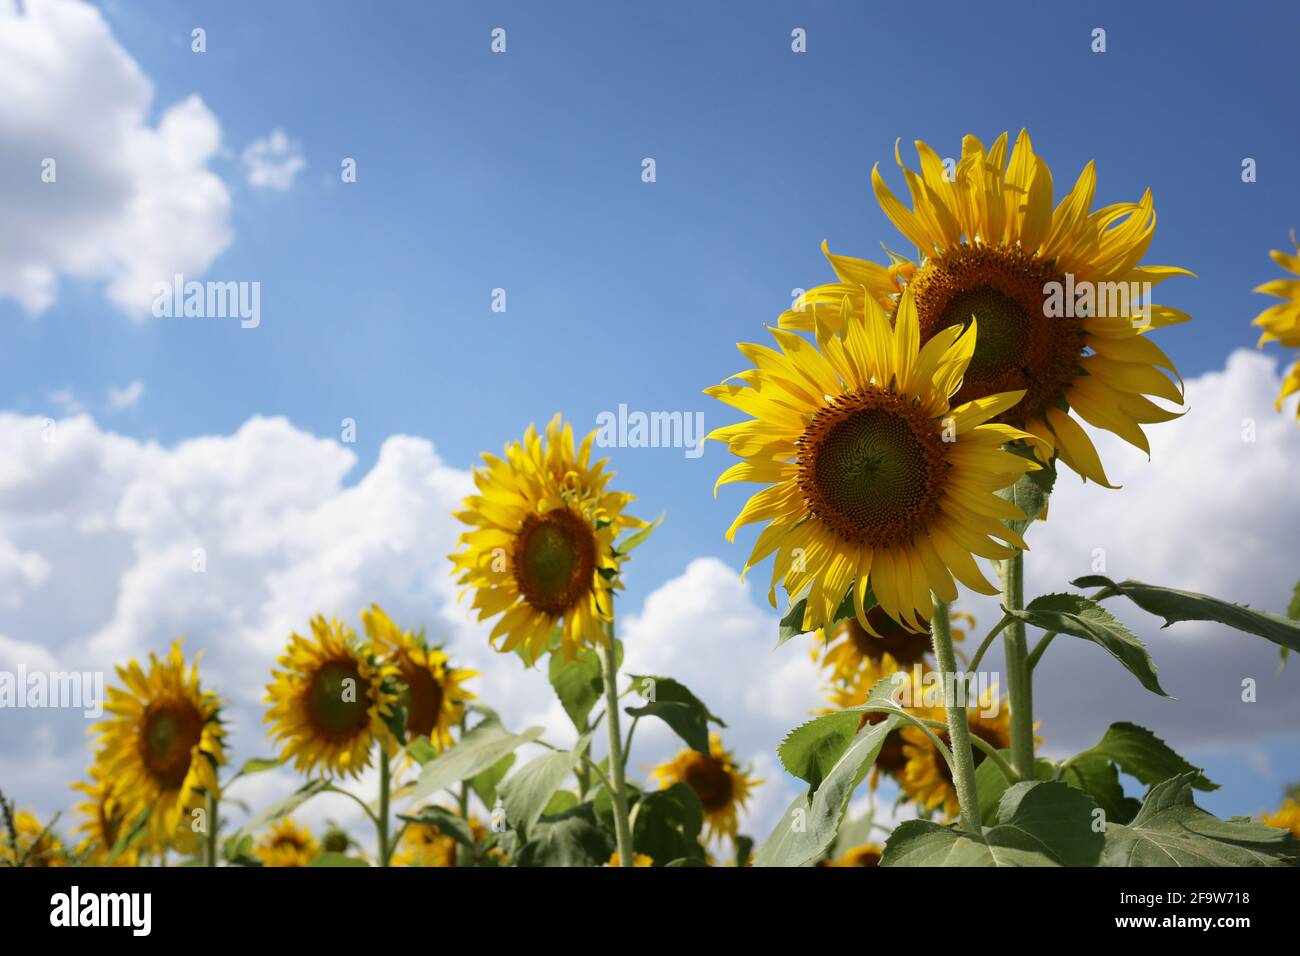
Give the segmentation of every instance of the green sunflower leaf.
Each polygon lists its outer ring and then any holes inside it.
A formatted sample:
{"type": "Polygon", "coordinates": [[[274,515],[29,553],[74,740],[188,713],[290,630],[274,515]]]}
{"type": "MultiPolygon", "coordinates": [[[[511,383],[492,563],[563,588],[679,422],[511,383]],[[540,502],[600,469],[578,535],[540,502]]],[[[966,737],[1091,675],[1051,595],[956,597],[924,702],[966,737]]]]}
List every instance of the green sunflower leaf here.
{"type": "Polygon", "coordinates": [[[1275,866],[1294,865],[1300,844],[1289,831],[1237,817],[1222,821],[1195,805],[1192,794],[1196,773],[1187,773],[1161,782],[1151,788],[1135,818],[1128,825],[1108,824],[1101,864],[1105,866],[1275,866]]]}
{"type": "Polygon", "coordinates": [[[544,753],[523,766],[497,787],[509,825],[526,834],[541,816],[550,800],[579,762],[581,753],[586,747],[590,734],[584,734],[571,751],[544,753]]]}
{"type": "Polygon", "coordinates": [[[497,787],[516,761],[516,754],[512,752],[507,754],[491,766],[470,778],[468,782],[471,788],[486,807],[494,807],[497,799],[497,787]]]}
{"type": "Polygon", "coordinates": [[[819,859],[833,842],[853,793],[869,771],[889,734],[902,723],[903,717],[891,714],[879,723],[863,727],[826,774],[816,792],[801,794],[788,809],[781,821],[760,848],[755,860],[755,866],[805,866],[819,859]]]}
{"type": "Polygon", "coordinates": [[[1292,620],[1300,620],[1300,582],[1296,582],[1287,611],[1287,617],[1292,620]]]}
{"type": "MultiPolygon", "coordinates": [[[[1055,482],[1056,474],[1054,467],[1050,466],[1025,473],[1012,485],[997,492],[999,496],[1020,508],[1027,517],[1023,519],[1004,519],[1004,523],[1018,534],[1023,535],[1026,529],[1039,517],[1046,513],[1049,498],[1055,482]]],[[[1033,449],[1027,446],[1011,445],[1006,450],[1023,457],[1035,460],[1033,449]]]]}
{"type": "Polygon", "coordinates": [[[246,760],[239,770],[224,786],[228,786],[235,780],[239,778],[273,769],[281,765],[281,761],[276,758],[251,758],[246,760]]]}
{"type": "Polygon", "coordinates": [[[529,835],[529,839],[513,855],[519,867],[555,866],[592,867],[606,864],[614,850],[614,842],[609,833],[597,825],[590,804],[583,804],[558,816],[540,820],[529,835]]]}
{"type": "Polygon", "coordinates": [[[1156,665],[1145,645],[1126,627],[1092,599],[1076,594],[1049,594],[1034,599],[1022,610],[1004,609],[1007,615],[1047,631],[1070,635],[1094,642],[1106,650],[1139,680],[1145,688],[1161,696],[1170,697],[1159,684],[1156,665]]]}
{"type": "Polygon", "coordinates": [[[1089,575],[1072,581],[1077,588],[1100,587],[1129,599],[1147,612],[1165,618],[1165,628],[1176,622],[1191,621],[1211,621],[1264,638],[1289,650],[1300,650],[1300,622],[1272,613],[1232,603],[1202,594],[1151,585],[1130,579],[1117,583],[1105,576],[1089,575]]]}
{"type": "MultiPolygon", "coordinates": [[[[981,810],[982,821],[985,826],[992,826],[997,822],[1000,802],[1006,791],[1011,785],[1001,770],[992,760],[984,759],[977,765],[975,777],[977,794],[981,810]]],[[[1056,769],[1050,761],[1040,758],[1035,758],[1036,779],[1044,781],[1052,779],[1056,769]]],[[[998,752],[1010,763],[1010,750],[1003,749],[998,752]]],[[[976,750],[977,756],[981,752],[976,750]]]]}
{"type": "Polygon", "coordinates": [[[1104,834],[1094,827],[1096,804],[1085,794],[1060,782],[1019,782],[1006,789],[998,804],[996,823],[975,834],[923,820],[907,821],[895,829],[886,844],[881,866],[1096,866],[1105,842],[1104,834]]]}
{"type": "Polygon", "coordinates": [[[409,804],[420,803],[439,791],[456,783],[473,777],[486,770],[519,747],[540,737],[545,729],[541,727],[532,727],[519,734],[510,733],[494,718],[488,717],[471,729],[454,745],[422,768],[420,775],[408,796],[409,804]]]}
{"type": "Polygon", "coordinates": [[[1110,726],[1098,743],[1066,763],[1065,769],[1067,773],[1083,758],[1100,757],[1115,763],[1119,769],[1149,786],[1183,774],[1193,773],[1192,787],[1205,791],[1217,790],[1219,785],[1209,780],[1202,771],[1180,756],[1162,740],[1147,729],[1128,722],[1120,722],[1110,726]]]}
{"type": "Polygon", "coordinates": [[[895,687],[892,676],[881,679],[869,692],[866,702],[862,705],[818,717],[792,730],[778,747],[778,756],[787,771],[810,785],[814,792],[840,759],[863,725],[865,714],[875,708],[897,706],[890,695],[895,687]]]}
{"type": "MultiPolygon", "coordinates": [[[[599,654],[592,648],[585,648],[571,661],[565,661],[563,654],[551,654],[548,670],[550,682],[567,715],[580,733],[588,729],[587,723],[591,712],[603,693],[602,667],[599,654]]],[[[623,648],[621,641],[616,643],[616,658],[621,665],[623,648]]]]}
{"type": "Polygon", "coordinates": [[[791,607],[779,623],[778,647],[794,637],[807,632],[803,626],[807,603],[807,598],[802,598],[791,607]]]}
{"type": "Polygon", "coordinates": [[[628,554],[644,543],[657,528],[663,523],[665,515],[661,514],[653,521],[646,526],[633,532],[615,544],[615,548],[617,552],[624,555],[628,554]]]}
{"type": "Polygon", "coordinates": [[[709,736],[708,723],[713,722],[725,728],[725,723],[711,712],[692,692],[679,682],[669,677],[646,675],[629,675],[634,687],[648,703],[642,706],[625,708],[625,712],[634,717],[655,717],[664,721],[687,744],[701,753],[709,754],[709,736]]]}
{"type": "Polygon", "coordinates": [[[1089,794],[1103,811],[1107,821],[1122,824],[1130,822],[1140,808],[1140,801],[1125,795],[1119,776],[1119,768],[1108,758],[1100,754],[1084,753],[1072,759],[1062,770],[1061,780],[1089,794]]]}
{"type": "Polygon", "coordinates": [[[644,794],[637,803],[630,816],[634,851],[649,856],[657,865],[680,859],[691,860],[704,860],[704,850],[699,838],[704,823],[704,811],[696,792],[686,783],[677,783],[665,789],[644,794]]]}

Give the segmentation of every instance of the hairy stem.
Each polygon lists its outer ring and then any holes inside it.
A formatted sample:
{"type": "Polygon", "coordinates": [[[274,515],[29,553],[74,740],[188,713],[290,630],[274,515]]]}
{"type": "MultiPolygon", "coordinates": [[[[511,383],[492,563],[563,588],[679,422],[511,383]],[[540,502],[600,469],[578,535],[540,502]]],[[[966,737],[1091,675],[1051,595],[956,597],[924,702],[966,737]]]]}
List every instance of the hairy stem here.
{"type": "Polygon", "coordinates": [[[956,664],[950,622],[948,605],[935,597],[933,606],[932,635],[938,670],[943,678],[945,712],[952,755],[952,771],[959,802],[962,828],[975,833],[980,833],[981,815],[975,784],[975,768],[969,726],[967,720],[963,693],[958,693],[956,683],[956,664]]]}
{"type": "Polygon", "coordinates": [[[603,673],[606,702],[606,720],[609,738],[609,768],[612,779],[612,798],[617,848],[621,867],[633,867],[632,845],[625,786],[624,763],[620,728],[617,683],[617,662],[614,629],[611,610],[611,620],[604,622],[605,639],[602,648],[603,673]]]}
{"type": "MultiPolygon", "coordinates": [[[[1022,780],[1034,780],[1032,681],[1029,664],[1025,622],[1012,617],[1007,624],[1004,640],[1010,710],[1011,751],[1012,765],[1022,780]]],[[[1023,552],[1018,552],[1015,556],[1002,562],[1003,606],[1009,610],[1020,610],[1024,608],[1023,569],[1023,552]]]]}

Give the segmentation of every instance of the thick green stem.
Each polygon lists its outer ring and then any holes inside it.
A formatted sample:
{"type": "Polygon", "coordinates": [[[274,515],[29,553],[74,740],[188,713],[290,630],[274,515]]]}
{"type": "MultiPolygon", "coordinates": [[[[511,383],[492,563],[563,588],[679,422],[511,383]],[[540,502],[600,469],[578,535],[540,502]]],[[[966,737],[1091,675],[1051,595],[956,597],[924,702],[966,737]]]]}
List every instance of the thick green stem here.
{"type": "Polygon", "coordinates": [[[956,662],[951,631],[948,605],[935,597],[933,606],[932,633],[937,666],[943,680],[945,712],[953,759],[952,770],[960,808],[962,829],[979,834],[981,825],[981,814],[975,783],[975,768],[969,727],[964,702],[965,692],[958,693],[956,675],[956,662]]]}
{"type": "Polygon", "coordinates": [[[617,687],[617,662],[614,629],[611,611],[611,620],[604,622],[605,640],[602,647],[602,654],[606,703],[606,720],[609,738],[609,767],[612,778],[612,798],[617,848],[621,867],[633,867],[632,842],[628,817],[621,735],[619,725],[619,707],[617,687]]]}
{"type": "Polygon", "coordinates": [[[389,833],[390,771],[389,757],[381,745],[380,750],[380,789],[378,813],[376,821],[378,836],[378,853],[381,867],[388,867],[391,855],[389,833]]]}
{"type": "MultiPolygon", "coordinates": [[[[1032,681],[1028,658],[1028,651],[1025,623],[1013,617],[1007,624],[1004,640],[1010,713],[1011,749],[1012,765],[1022,780],[1034,780],[1032,681]]],[[[1016,556],[1002,562],[1003,604],[1007,610],[1020,610],[1024,608],[1023,552],[1018,552],[1016,556]]]]}
{"type": "Polygon", "coordinates": [[[207,828],[205,844],[205,866],[210,867],[217,867],[217,847],[219,799],[210,791],[207,795],[207,828]]]}

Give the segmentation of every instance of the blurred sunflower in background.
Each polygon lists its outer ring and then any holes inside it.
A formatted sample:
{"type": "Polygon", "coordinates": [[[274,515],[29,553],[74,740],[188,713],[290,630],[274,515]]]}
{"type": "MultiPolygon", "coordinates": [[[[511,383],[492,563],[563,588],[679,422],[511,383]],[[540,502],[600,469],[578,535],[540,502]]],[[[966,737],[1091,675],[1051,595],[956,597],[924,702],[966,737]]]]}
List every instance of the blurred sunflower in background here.
{"type": "Polygon", "coordinates": [[[738,830],[738,812],[744,809],[753,789],[765,781],[754,778],[745,770],[738,767],[732,754],[725,750],[719,734],[710,732],[710,754],[704,754],[692,748],[684,749],[672,760],[653,768],[652,776],[659,781],[661,790],[678,783],[685,783],[696,793],[704,810],[706,840],[711,841],[724,837],[734,837],[738,830]]]}
{"type": "Polygon", "coordinates": [[[736,376],[743,384],[722,384],[705,392],[754,417],[710,433],[743,460],[721,474],[716,486],[743,480],[767,485],[749,500],[726,533],[730,541],[742,525],[766,520],[744,570],[776,553],[768,600],[775,606],[775,582],[782,580],[792,603],[807,592],[803,630],[824,629],[850,590],[858,623],[870,631],[868,589],[888,617],[919,632],[932,607],[931,592],[947,603],[958,597],[953,577],[980,593],[998,593],[976,566],[974,555],[997,560],[1011,557],[1026,544],[1001,519],[1024,517],[1020,509],[995,495],[1038,464],[1002,448],[1006,442],[1039,440],[1010,425],[989,423],[1021,399],[1021,390],[984,396],[953,408],[948,400],[959,388],[977,346],[977,329],[952,326],[939,331],[922,347],[914,296],[905,290],[892,325],[875,299],[863,298],[864,312],[852,315],[848,298],[840,300],[842,338],[815,312],[816,346],[791,330],[772,329],[780,350],[743,344],[738,347],[755,367],[736,376]]]}
{"type": "Polygon", "coordinates": [[[874,844],[864,844],[849,849],[837,858],[819,862],[817,866],[832,867],[878,867],[883,854],[883,848],[874,844]]]}
{"type": "MultiPolygon", "coordinates": [[[[653,867],[653,860],[649,855],[633,852],[633,867],[640,868],[646,868],[653,867]]],[[[614,851],[605,866],[610,867],[621,867],[618,851],[614,851]]]]}
{"type": "Polygon", "coordinates": [[[575,451],[572,428],[556,414],[541,437],[530,424],[522,442],[508,443],[503,458],[484,453],[486,467],[473,470],[478,494],[465,499],[465,510],[455,516],[473,529],[460,534],[461,551],[449,557],[461,574],[457,582],[475,593],[473,604],[480,621],[500,615],[489,638],[499,652],[520,651],[530,663],[549,651],[557,629],[565,660],[573,660],[582,646],[596,647],[604,640],[603,623],[610,619],[613,592],[621,586],[616,578],[622,559],[613,543],[626,530],[644,527],[646,523],[623,512],[634,496],[605,488],[613,475],[604,471],[606,460],[590,462],[594,430],[575,451]]]}
{"type": "Polygon", "coordinates": [[[0,829],[0,865],[8,866],[49,867],[62,867],[68,864],[62,843],[53,831],[46,832],[45,826],[32,812],[21,810],[13,814],[12,824],[17,837],[16,843],[9,832],[8,820],[0,829]]]}
{"type": "MultiPolygon", "coordinates": [[[[1275,249],[1269,253],[1276,263],[1297,278],[1276,279],[1259,286],[1253,291],[1279,297],[1284,301],[1270,306],[1258,315],[1251,323],[1263,329],[1256,347],[1261,347],[1268,342],[1275,341],[1286,348],[1300,348],[1300,245],[1296,244],[1295,233],[1291,232],[1291,239],[1297,253],[1293,256],[1275,249]]],[[[1280,412],[1287,397],[1300,391],[1300,361],[1296,361],[1286,373],[1275,407],[1280,412]]],[[[1300,421],[1300,403],[1296,413],[1300,421]]]]}
{"type": "Polygon", "coordinates": [[[290,818],[285,818],[273,823],[258,840],[253,849],[253,855],[267,867],[307,867],[320,854],[320,847],[309,830],[299,826],[290,818]]]}
{"type": "MultiPolygon", "coordinates": [[[[868,691],[878,681],[899,671],[909,670],[918,665],[929,671],[928,656],[933,651],[928,619],[921,619],[921,629],[913,629],[894,621],[877,605],[866,612],[870,631],[854,618],[847,618],[836,627],[831,637],[822,643],[820,639],[824,631],[818,632],[811,655],[829,674],[833,694],[847,692],[852,696],[868,691]]],[[[965,641],[966,631],[961,625],[974,626],[974,618],[967,612],[951,612],[952,636],[955,642],[965,641]]],[[[841,707],[855,704],[836,704],[841,707]]]]}
{"type": "Polygon", "coordinates": [[[293,633],[268,686],[266,722],[273,725],[267,735],[281,745],[281,760],[292,760],[296,769],[308,775],[357,776],[371,763],[372,744],[378,739],[387,751],[396,742],[385,721],[393,715],[399,697],[391,679],[397,675],[397,667],[374,659],[367,649],[358,646],[353,632],[346,624],[318,615],[311,620],[311,639],[293,633]]]}
{"type": "Polygon", "coordinates": [[[1137,203],[1120,203],[1090,211],[1096,187],[1095,166],[1089,161],[1069,194],[1054,208],[1051,170],[1022,129],[1008,158],[1005,132],[988,151],[975,136],[964,136],[961,158],[950,171],[934,149],[918,141],[920,173],[907,169],[895,150],[913,202],[910,210],[894,196],[875,167],[872,174],[875,196],[886,215],[920,251],[919,263],[897,258],[890,268],[827,253],[840,282],[810,290],[779,320],[782,327],[812,329],[812,312],[849,294],[856,309],[865,298],[875,298],[887,307],[901,280],[915,297],[922,344],[948,328],[979,322],[979,339],[954,404],[1011,391],[1024,392],[1022,400],[993,419],[1037,435],[1045,463],[1053,452],[1078,474],[1112,488],[1092,441],[1071,412],[1092,426],[1111,432],[1150,454],[1142,425],[1172,420],[1180,414],[1155,405],[1147,395],[1182,405],[1181,380],[1173,363],[1145,333],[1190,319],[1185,312],[1145,301],[1145,290],[1174,275],[1194,275],[1181,267],[1140,265],[1156,229],[1154,203],[1149,189],[1137,203]]]}
{"type": "MultiPolygon", "coordinates": [[[[458,866],[458,843],[452,836],[443,834],[436,825],[421,823],[408,823],[394,855],[393,862],[394,866],[448,868],[458,866]]],[[[468,821],[471,835],[477,845],[487,834],[486,829],[478,818],[472,815],[468,821]]]]}
{"type": "MultiPolygon", "coordinates": [[[[130,824],[119,789],[99,765],[92,765],[88,770],[89,781],[74,784],[72,788],[79,791],[88,798],[75,808],[85,818],[76,831],[83,836],[76,849],[77,856],[84,858],[88,866],[106,866],[120,837],[124,835],[124,825],[130,824]]],[[[134,866],[138,864],[140,853],[138,846],[131,846],[123,851],[111,864],[117,866],[134,866]]]]}
{"type": "MultiPolygon", "coordinates": [[[[941,808],[949,822],[957,817],[960,809],[956,788],[949,766],[928,735],[915,726],[906,725],[901,730],[904,765],[897,778],[903,795],[926,811],[941,808]]],[[[966,715],[971,734],[1000,750],[1010,748],[1010,712],[1004,701],[989,693],[977,701],[967,702],[966,715]]],[[[909,708],[910,712],[924,719],[946,721],[944,707],[930,708],[909,708]]],[[[974,765],[978,768],[986,756],[982,749],[973,746],[974,765]]],[[[952,747],[947,730],[934,730],[935,735],[947,746],[952,747]]]]}
{"type": "Polygon", "coordinates": [[[216,694],[201,689],[198,666],[200,654],[187,666],[182,653],[182,641],[178,638],[162,660],[151,653],[147,673],[135,660],[115,669],[124,687],[109,687],[105,708],[112,716],[91,729],[99,736],[96,763],[105,778],[112,781],[116,804],[127,819],[132,820],[148,808],[151,842],[160,847],[191,840],[191,826],[182,826],[182,817],[203,803],[206,794],[220,795],[216,769],[225,763],[224,730],[220,717],[221,703],[216,694]]]}
{"type": "Polygon", "coordinates": [[[394,666],[403,685],[400,700],[406,715],[405,729],[409,740],[419,736],[428,737],[438,752],[452,745],[451,728],[460,722],[465,712],[465,702],[476,699],[476,695],[464,688],[464,681],[478,675],[477,671],[453,669],[449,665],[449,658],[441,649],[427,645],[422,636],[401,630],[377,604],[361,612],[364,627],[378,654],[394,666]]]}
{"type": "Polygon", "coordinates": [[[1295,795],[1286,797],[1276,811],[1263,815],[1263,822],[1267,825],[1289,830],[1295,837],[1300,838],[1300,793],[1293,789],[1295,795]]]}

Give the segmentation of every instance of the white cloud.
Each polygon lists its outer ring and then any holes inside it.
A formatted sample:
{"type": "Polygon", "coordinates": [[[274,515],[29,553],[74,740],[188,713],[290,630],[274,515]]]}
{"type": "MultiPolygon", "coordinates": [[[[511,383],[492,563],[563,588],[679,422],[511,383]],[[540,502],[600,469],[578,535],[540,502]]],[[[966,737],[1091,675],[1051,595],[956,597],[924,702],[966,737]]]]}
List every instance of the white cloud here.
{"type": "Polygon", "coordinates": [[[299,143],[290,140],[281,128],[276,128],[268,136],[250,143],[242,152],[242,160],[246,169],[247,182],[254,187],[286,191],[292,188],[295,177],[306,165],[299,143]]]}
{"type": "Polygon", "coordinates": [[[143,396],[146,390],[145,382],[137,379],[132,381],[127,385],[121,388],[110,386],[108,390],[108,397],[110,408],[115,411],[121,411],[135,406],[143,396]]]}
{"type": "Polygon", "coordinates": [[[0,170],[0,204],[7,226],[0,238],[0,295],[14,298],[29,313],[39,313],[54,304],[60,275],[107,282],[106,295],[117,307],[133,317],[148,316],[154,282],[169,281],[175,273],[201,274],[230,242],[229,192],[207,164],[220,150],[221,126],[199,97],[193,95],[165,109],[155,126],[149,123],[155,89],[130,54],[119,45],[97,8],[78,0],[27,0],[21,9],[10,3],[0,11],[0,170]],[[53,160],[54,182],[43,181],[47,160],[53,160]]]}
{"type": "MultiPolygon", "coordinates": [[[[360,608],[376,600],[401,621],[447,641],[454,659],[483,672],[473,686],[512,728],[540,724],[557,744],[573,740],[573,730],[552,697],[545,675],[487,647],[487,628],[470,622],[445,561],[459,529],[450,514],[471,486],[468,472],[446,465],[427,440],[397,435],[385,442],[373,467],[350,483],[356,457],[344,444],[306,434],[282,419],[253,418],[232,435],[199,437],[168,448],[104,431],[87,416],[65,418],[51,431],[41,418],[0,413],[0,593],[0,668],[17,656],[51,670],[104,668],[186,636],[188,651],[205,651],[204,679],[229,699],[236,759],[268,753],[261,699],[269,670],[287,635],[319,611],[356,622],[360,608]],[[202,548],[207,570],[194,573],[195,549],[202,548]]],[[[1109,573],[1194,588],[1268,607],[1283,606],[1297,572],[1292,479],[1300,468],[1300,431],[1270,408],[1279,373],[1271,360],[1242,351],[1221,370],[1188,382],[1191,412],[1181,421],[1152,429],[1153,461],[1101,442],[1103,457],[1126,490],[1115,493],[1063,477],[1048,521],[1030,531],[1029,594],[1062,589],[1066,578],[1089,572],[1093,547],[1106,548],[1109,573]],[[1241,419],[1257,420],[1257,442],[1241,443],[1241,419]]],[[[673,675],[691,688],[729,725],[722,733],[727,745],[769,783],[757,792],[743,826],[761,839],[797,790],[774,758],[778,741],[819,705],[818,680],[803,640],[774,650],[777,615],[719,559],[705,556],[653,591],[642,606],[619,609],[627,671],[673,675]]],[[[1098,739],[1108,721],[1126,719],[1145,724],[1186,754],[1293,732],[1300,723],[1300,673],[1294,664],[1279,674],[1273,645],[1219,628],[1183,625],[1162,632],[1152,619],[1115,606],[1151,647],[1174,703],[1151,696],[1097,647],[1059,637],[1040,669],[1035,705],[1048,750],[1069,753],[1098,739]],[[1240,703],[1242,676],[1259,681],[1259,703],[1240,703]]],[[[87,722],[71,711],[25,711],[5,717],[7,733],[0,739],[0,781],[21,781],[20,802],[49,810],[68,806],[67,783],[85,768],[87,722]]],[[[672,755],[681,745],[657,720],[640,723],[630,764],[633,778],[645,783],[647,767],[672,755]]],[[[254,807],[294,786],[292,773],[274,773],[239,785],[254,807]]],[[[351,820],[346,804],[322,803],[305,818],[351,820]]],[[[985,629],[994,622],[994,602],[963,598],[985,629]]],[[[878,802],[886,815],[892,792],[883,785],[878,802]]]]}
{"type": "Polygon", "coordinates": [[[85,406],[72,389],[57,389],[49,392],[47,398],[63,415],[79,415],[85,411],[85,406]]]}

